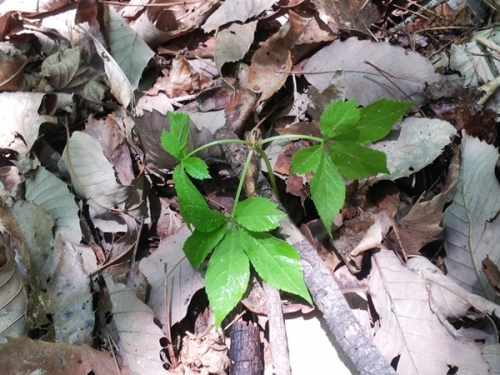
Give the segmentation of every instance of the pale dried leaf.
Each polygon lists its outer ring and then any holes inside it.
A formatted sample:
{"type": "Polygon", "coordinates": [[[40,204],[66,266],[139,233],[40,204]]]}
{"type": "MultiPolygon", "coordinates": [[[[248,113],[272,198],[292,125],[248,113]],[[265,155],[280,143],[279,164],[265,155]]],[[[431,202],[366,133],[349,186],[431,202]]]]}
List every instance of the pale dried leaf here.
{"type": "MultiPolygon", "coordinates": [[[[483,297],[468,292],[449,277],[443,274],[441,270],[433,264],[427,258],[420,256],[416,256],[408,260],[407,267],[421,276],[427,283],[432,297],[431,302],[431,307],[435,313],[440,313],[447,317],[460,318],[465,316],[471,306],[485,314],[493,315],[500,319],[500,306],[483,298],[483,297]]],[[[489,338],[493,340],[494,336],[489,338]]]]}
{"type": "Polygon", "coordinates": [[[420,170],[434,161],[441,153],[444,147],[450,143],[453,136],[456,135],[456,130],[452,125],[445,121],[434,119],[410,117],[404,120],[401,124],[401,129],[399,137],[396,141],[390,140],[379,142],[369,146],[372,148],[384,152],[387,156],[387,167],[392,174],[376,176],[380,180],[387,179],[394,180],[402,177],[406,177],[420,170]]]}
{"type": "Polygon", "coordinates": [[[44,209],[30,202],[19,201],[11,208],[2,208],[0,218],[5,228],[15,239],[24,264],[29,265],[31,290],[27,317],[28,325],[31,329],[40,329],[47,324],[52,325],[45,321],[47,315],[52,317],[53,328],[43,328],[49,331],[53,329],[55,339],[71,343],[82,343],[90,341],[94,323],[94,317],[88,276],[83,270],[81,257],[71,244],[58,235],[55,241],[52,236],[52,229],[54,222],[44,209]],[[79,327],[76,331],[73,327],[79,327]]]}
{"type": "Polygon", "coordinates": [[[27,302],[26,292],[21,275],[14,259],[15,255],[13,250],[10,247],[10,236],[0,234],[0,343],[6,342],[6,337],[18,337],[26,334],[25,318],[25,314],[27,302]]]}
{"type": "Polygon", "coordinates": [[[126,227],[121,219],[112,213],[116,211],[124,210],[129,193],[127,188],[117,183],[114,170],[112,165],[102,153],[102,148],[99,143],[86,133],[75,131],[72,135],[67,145],[59,162],[60,169],[71,178],[72,185],[77,195],[86,201],[91,210],[91,215],[96,226],[106,225],[107,226],[114,224],[113,227],[102,228],[105,231],[118,232],[122,232],[126,231],[126,227]]]}
{"type": "Polygon", "coordinates": [[[254,39],[254,35],[257,25],[257,21],[253,21],[242,25],[236,23],[232,24],[229,28],[219,31],[216,36],[216,41],[214,57],[216,68],[220,72],[223,65],[227,62],[233,62],[241,60],[248,51],[254,39]]]}
{"type": "Polygon", "coordinates": [[[164,43],[169,40],[188,33],[201,25],[206,19],[211,12],[214,6],[220,2],[220,0],[201,0],[182,3],[176,0],[155,0],[149,4],[158,6],[148,7],[146,12],[143,12],[132,27],[138,34],[149,46],[154,47],[164,43]]]}
{"type": "Polygon", "coordinates": [[[276,1],[277,0],[226,0],[206,21],[202,28],[207,33],[212,31],[225,24],[236,21],[244,22],[250,18],[256,17],[266,10],[271,8],[276,1]]]}
{"type": "Polygon", "coordinates": [[[39,93],[31,93],[15,92],[11,93],[5,92],[0,94],[0,121],[2,125],[2,130],[0,133],[0,143],[2,147],[9,148],[16,151],[21,154],[25,154],[29,152],[34,143],[38,138],[40,125],[47,122],[53,124],[57,123],[55,116],[39,115],[38,110],[42,103],[50,95],[39,93]]]}
{"type": "Polygon", "coordinates": [[[76,244],[80,243],[82,236],[82,232],[80,226],[79,209],[74,199],[74,195],[70,193],[67,184],[62,181],[43,167],[38,167],[26,181],[26,199],[45,209],[55,221],[55,233],[60,233],[68,240],[76,244]]]}
{"type": "Polygon", "coordinates": [[[456,71],[460,72],[461,76],[465,79],[464,87],[476,87],[480,85],[480,82],[488,82],[495,78],[500,67],[499,59],[500,53],[490,50],[485,55],[484,48],[476,39],[476,37],[482,37],[487,39],[496,44],[500,44],[500,32],[496,29],[490,29],[477,32],[473,34],[469,42],[458,45],[452,44],[450,51],[450,68],[456,71]]]}
{"type": "Polygon", "coordinates": [[[445,262],[450,277],[467,290],[498,303],[500,299],[496,294],[481,268],[482,260],[488,256],[491,261],[498,266],[500,265],[500,249],[497,245],[500,240],[500,222],[497,217],[500,207],[500,187],[494,173],[495,165],[498,158],[498,150],[493,146],[480,141],[475,138],[469,137],[462,141],[462,158],[459,179],[455,196],[452,203],[446,210],[443,222],[447,229],[445,247],[447,255],[445,262]]]}
{"type": "Polygon", "coordinates": [[[165,375],[165,370],[160,359],[160,351],[164,348],[160,345],[160,341],[164,336],[162,331],[154,322],[155,315],[148,306],[138,299],[134,292],[121,283],[115,283],[111,275],[104,275],[113,307],[113,319],[116,325],[120,338],[120,346],[123,354],[127,360],[132,374],[141,375],[165,375]]]}
{"type": "Polygon", "coordinates": [[[109,38],[109,45],[111,54],[121,69],[128,79],[133,90],[138,88],[140,79],[143,71],[149,61],[155,54],[149,47],[125,21],[111,8],[109,8],[109,26],[108,30],[109,38]]]}
{"type": "Polygon", "coordinates": [[[111,87],[111,92],[116,99],[126,108],[132,102],[134,97],[133,94],[134,89],[129,80],[119,65],[113,57],[95,37],[85,30],[87,35],[91,38],[94,43],[97,53],[104,62],[105,71],[111,87]]]}
{"type": "Polygon", "coordinates": [[[149,305],[164,325],[169,321],[171,326],[179,322],[185,317],[188,306],[195,292],[204,287],[204,280],[202,275],[195,269],[191,265],[187,259],[182,249],[185,241],[189,237],[191,233],[187,226],[184,225],[178,232],[162,240],[154,253],[140,262],[140,270],[146,276],[151,287],[151,293],[149,305]]]}
{"type": "Polygon", "coordinates": [[[380,327],[374,336],[374,342],[389,363],[396,357],[400,355],[397,371],[402,374],[413,374],[440,375],[448,373],[450,367],[457,366],[460,370],[460,374],[471,375],[488,375],[489,366],[482,357],[480,344],[473,342],[462,341],[455,339],[441,323],[435,313],[431,310],[429,296],[425,283],[418,275],[404,267],[394,252],[383,249],[378,253],[374,254],[372,261],[372,269],[370,279],[370,291],[375,308],[380,318],[380,327]]]}
{"type": "Polygon", "coordinates": [[[401,47],[393,46],[386,43],[377,43],[366,40],[361,41],[356,38],[350,38],[345,41],[337,40],[315,54],[304,66],[305,76],[308,81],[320,91],[324,90],[330,85],[334,72],[340,69],[344,71],[344,83],[346,87],[346,99],[358,98],[360,105],[364,106],[378,99],[388,97],[403,100],[410,100],[419,99],[421,91],[428,85],[439,80],[441,76],[434,72],[434,67],[430,61],[417,52],[408,51],[401,47]],[[367,63],[374,64],[382,73],[367,63]]]}

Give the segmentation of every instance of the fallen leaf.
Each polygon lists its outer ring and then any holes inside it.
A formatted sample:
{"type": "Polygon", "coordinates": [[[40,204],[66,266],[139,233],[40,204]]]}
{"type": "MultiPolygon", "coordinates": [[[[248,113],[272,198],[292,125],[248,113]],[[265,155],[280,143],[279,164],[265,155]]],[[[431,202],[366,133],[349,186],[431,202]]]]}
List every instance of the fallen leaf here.
{"type": "Polygon", "coordinates": [[[488,281],[481,269],[482,260],[488,256],[494,265],[500,266],[500,251],[496,245],[500,239],[499,221],[497,217],[500,207],[500,187],[494,173],[495,165],[498,159],[498,152],[495,147],[482,142],[475,138],[469,137],[461,141],[462,157],[459,178],[453,202],[447,209],[444,216],[443,222],[447,230],[446,234],[445,247],[447,255],[445,262],[449,277],[450,277],[467,290],[496,302],[500,301],[493,287],[488,281]]]}
{"type": "Polygon", "coordinates": [[[361,41],[356,38],[350,38],[345,41],[336,40],[313,55],[303,68],[307,80],[319,90],[322,91],[330,85],[334,72],[340,69],[344,72],[343,82],[346,88],[346,99],[358,98],[360,105],[364,106],[379,99],[387,97],[402,100],[412,100],[416,99],[423,100],[421,92],[425,86],[439,80],[441,76],[434,72],[434,68],[431,62],[418,53],[406,50],[400,47],[390,45],[383,42],[377,43],[366,40],[361,41]],[[413,69],[407,69],[409,65],[413,69]]]}
{"type": "Polygon", "coordinates": [[[221,72],[222,67],[225,63],[238,61],[242,59],[248,51],[254,39],[254,35],[257,25],[257,21],[253,21],[242,25],[235,23],[228,28],[221,30],[217,33],[216,39],[214,59],[217,70],[221,72]]]}

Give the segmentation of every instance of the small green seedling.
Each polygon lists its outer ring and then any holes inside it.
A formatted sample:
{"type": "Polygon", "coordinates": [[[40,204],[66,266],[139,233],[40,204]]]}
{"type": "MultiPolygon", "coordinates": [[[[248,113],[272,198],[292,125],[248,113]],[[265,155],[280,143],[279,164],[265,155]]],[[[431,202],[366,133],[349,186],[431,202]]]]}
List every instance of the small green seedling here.
{"type": "Polygon", "coordinates": [[[381,99],[363,108],[358,108],[358,100],[338,101],[330,104],[320,118],[320,130],[322,138],[296,134],[272,137],[256,142],[233,140],[216,141],[202,146],[192,152],[188,152],[189,116],[184,113],[168,113],[171,131],[164,130],[161,139],[162,147],[179,161],[173,174],[181,214],[186,224],[194,230],[182,248],[193,267],[199,267],[212,251],[205,278],[205,287],[218,326],[241,299],[248,286],[250,275],[250,263],[261,278],[275,288],[298,295],[310,303],[312,301],[304,282],[298,253],[291,245],[269,233],[278,227],[280,221],[286,214],[279,210],[276,203],[262,197],[254,197],[241,201],[239,199],[248,166],[254,152],[266,157],[261,147],[266,143],[279,139],[307,139],[316,144],[299,150],[292,158],[292,173],[300,174],[314,172],[310,184],[311,195],[322,221],[330,234],[332,223],[345,203],[345,184],[342,176],[351,179],[358,179],[381,173],[388,173],[385,154],[362,145],[385,137],[396,122],[414,103],[401,102],[390,99],[381,99]],[[233,213],[229,217],[209,208],[204,198],[190,179],[210,179],[207,164],[201,159],[193,156],[199,151],[214,144],[239,142],[251,147],[236,194],[233,213]]]}

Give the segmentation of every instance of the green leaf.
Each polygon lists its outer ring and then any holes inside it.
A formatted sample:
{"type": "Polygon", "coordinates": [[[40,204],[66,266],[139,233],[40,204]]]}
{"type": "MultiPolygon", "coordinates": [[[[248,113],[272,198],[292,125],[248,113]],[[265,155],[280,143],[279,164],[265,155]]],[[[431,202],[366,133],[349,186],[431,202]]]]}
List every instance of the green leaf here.
{"type": "Polygon", "coordinates": [[[281,219],[287,215],[278,209],[277,208],[277,204],[263,197],[255,197],[246,200],[238,204],[235,209],[234,216],[237,223],[248,230],[259,232],[268,231],[277,228],[281,219]]]}
{"type": "Polygon", "coordinates": [[[180,149],[180,144],[178,139],[170,132],[168,132],[164,129],[162,133],[161,140],[161,144],[164,150],[168,152],[171,155],[178,160],[182,159],[180,149]]]}
{"type": "Polygon", "coordinates": [[[264,281],[278,289],[295,294],[300,296],[312,304],[312,301],[303,279],[303,274],[300,265],[300,256],[290,244],[267,233],[262,233],[250,232],[243,229],[240,233],[241,244],[258,274],[264,281]]]}
{"type": "Polygon", "coordinates": [[[332,139],[337,137],[337,135],[342,134],[356,124],[360,118],[360,109],[357,108],[358,104],[358,99],[354,99],[345,102],[341,100],[332,103],[327,106],[320,118],[320,130],[322,135],[326,138],[332,139]]]}
{"type": "Polygon", "coordinates": [[[211,210],[208,206],[205,200],[190,180],[183,167],[179,164],[175,169],[173,175],[176,190],[179,201],[180,212],[186,224],[190,226],[192,225],[197,229],[204,232],[210,232],[220,227],[226,223],[228,218],[217,211],[211,210]]]}
{"type": "Polygon", "coordinates": [[[342,175],[350,179],[358,179],[381,173],[390,173],[387,167],[386,155],[382,152],[365,147],[353,142],[341,142],[334,144],[329,144],[330,153],[331,159],[342,175]]]}
{"type": "Polygon", "coordinates": [[[197,157],[191,157],[183,159],[182,163],[185,170],[191,177],[198,179],[206,179],[211,177],[208,171],[208,167],[206,163],[201,159],[197,157]]]}
{"type": "Polygon", "coordinates": [[[185,157],[188,151],[188,146],[189,126],[189,116],[187,113],[177,112],[168,112],[168,115],[170,127],[170,132],[178,139],[180,147],[180,154],[181,158],[185,157]]]}
{"type": "Polygon", "coordinates": [[[211,306],[215,314],[215,324],[217,329],[224,318],[236,305],[239,302],[247,288],[250,276],[249,261],[247,256],[243,250],[240,241],[240,236],[235,228],[231,228],[223,239],[215,249],[211,257],[205,277],[205,286],[207,295],[211,306]]]}
{"type": "Polygon", "coordinates": [[[331,237],[331,228],[333,221],[343,206],[345,199],[345,185],[342,177],[330,158],[327,154],[323,153],[321,159],[320,163],[311,180],[310,187],[311,195],[320,217],[331,237]]]}
{"type": "Polygon", "coordinates": [[[317,145],[313,146],[300,149],[291,159],[291,163],[292,167],[291,169],[291,173],[298,174],[302,174],[310,172],[311,170],[315,170],[318,166],[323,152],[322,145],[317,145]]]}
{"type": "Polygon", "coordinates": [[[348,128],[342,133],[336,135],[335,140],[340,141],[354,141],[360,143],[364,143],[373,142],[386,136],[392,128],[395,123],[400,119],[415,102],[403,102],[385,98],[372,103],[361,109],[361,116],[359,120],[355,125],[348,128]]]}
{"type": "Polygon", "coordinates": [[[207,232],[196,230],[188,237],[183,246],[183,250],[186,256],[193,267],[199,267],[209,253],[222,239],[226,231],[226,226],[221,226],[213,231],[207,232]]]}

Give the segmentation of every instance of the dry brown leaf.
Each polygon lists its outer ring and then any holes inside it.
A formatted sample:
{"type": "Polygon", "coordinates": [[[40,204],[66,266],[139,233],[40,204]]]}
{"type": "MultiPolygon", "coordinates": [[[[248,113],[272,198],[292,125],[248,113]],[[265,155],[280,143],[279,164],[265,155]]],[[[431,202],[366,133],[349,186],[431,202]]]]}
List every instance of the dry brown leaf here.
{"type": "Polygon", "coordinates": [[[80,346],[72,345],[65,343],[54,343],[32,340],[26,337],[16,338],[9,338],[7,343],[0,344],[0,356],[2,364],[2,371],[6,374],[29,374],[42,373],[54,375],[87,375],[91,373],[97,375],[120,375],[114,359],[111,353],[98,351],[84,345],[80,346]]]}
{"type": "Polygon", "coordinates": [[[22,91],[24,83],[24,68],[27,61],[27,56],[20,54],[20,51],[10,51],[8,46],[6,49],[2,45],[0,55],[0,90],[5,91],[22,91]]]}
{"type": "Polygon", "coordinates": [[[214,58],[215,64],[219,72],[221,72],[222,66],[227,62],[233,62],[241,60],[248,51],[254,39],[254,35],[257,25],[257,21],[253,21],[242,25],[234,23],[228,28],[221,30],[217,33],[215,44],[215,51],[214,58]]]}
{"type": "Polygon", "coordinates": [[[293,44],[293,37],[290,32],[290,25],[287,23],[275,34],[262,43],[261,47],[256,51],[252,57],[251,63],[248,75],[242,85],[248,89],[261,94],[259,101],[261,102],[271,97],[276,91],[282,87],[288,77],[284,72],[290,71],[292,65],[290,49],[293,44]]]}

